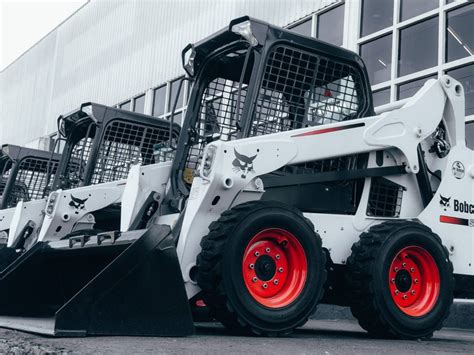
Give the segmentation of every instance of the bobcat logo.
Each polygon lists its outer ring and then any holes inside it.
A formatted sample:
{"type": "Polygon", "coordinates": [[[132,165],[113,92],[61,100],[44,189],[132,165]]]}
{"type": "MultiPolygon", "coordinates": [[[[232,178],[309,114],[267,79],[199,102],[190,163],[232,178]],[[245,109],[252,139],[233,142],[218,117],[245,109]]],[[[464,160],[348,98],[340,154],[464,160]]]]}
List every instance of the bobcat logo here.
{"type": "Polygon", "coordinates": [[[68,205],[74,208],[75,208],[75,214],[79,214],[79,210],[81,210],[85,208],[85,203],[88,199],[89,198],[84,199],[80,199],[75,197],[72,195],[71,196],[71,200],[68,205]]]}
{"type": "Polygon", "coordinates": [[[444,208],[445,211],[447,207],[450,207],[450,203],[451,197],[447,198],[442,196],[441,194],[440,196],[440,200],[439,202],[441,207],[445,207],[444,208]]]}
{"type": "Polygon", "coordinates": [[[258,156],[256,155],[249,157],[239,153],[234,149],[234,153],[236,158],[233,160],[232,165],[235,167],[232,169],[236,172],[241,172],[241,178],[245,179],[248,173],[254,172],[253,165],[253,160],[258,156]]]}

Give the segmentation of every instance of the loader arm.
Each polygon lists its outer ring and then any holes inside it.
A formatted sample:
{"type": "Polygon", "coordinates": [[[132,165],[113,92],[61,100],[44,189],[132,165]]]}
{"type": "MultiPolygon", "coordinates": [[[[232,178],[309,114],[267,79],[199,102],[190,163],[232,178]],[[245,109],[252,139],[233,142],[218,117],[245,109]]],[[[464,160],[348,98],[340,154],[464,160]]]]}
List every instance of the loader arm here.
{"type": "Polygon", "coordinates": [[[199,291],[189,274],[195,263],[196,257],[200,250],[199,244],[202,237],[208,233],[208,227],[212,221],[217,220],[222,212],[235,205],[239,195],[245,195],[245,199],[239,198],[237,203],[260,199],[264,191],[263,182],[259,177],[277,170],[284,166],[353,154],[363,153],[392,148],[396,148],[402,153],[403,161],[396,162],[400,166],[404,166],[407,173],[417,174],[419,170],[418,149],[419,144],[433,133],[444,118],[447,126],[454,127],[452,140],[465,145],[463,128],[464,122],[464,99],[462,86],[448,76],[428,81],[420,91],[401,108],[375,116],[316,127],[310,127],[268,135],[227,142],[214,142],[206,147],[199,173],[199,177],[195,178],[191,190],[177,249],[189,298],[199,291]]]}

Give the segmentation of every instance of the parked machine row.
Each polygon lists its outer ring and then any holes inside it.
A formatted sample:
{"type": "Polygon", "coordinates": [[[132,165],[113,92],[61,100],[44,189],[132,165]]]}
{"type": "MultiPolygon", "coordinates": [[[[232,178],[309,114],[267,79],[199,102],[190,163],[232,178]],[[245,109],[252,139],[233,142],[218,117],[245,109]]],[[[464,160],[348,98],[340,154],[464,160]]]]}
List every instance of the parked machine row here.
{"type": "Polygon", "coordinates": [[[444,324],[454,297],[474,298],[474,185],[473,122],[465,122],[463,86],[448,75],[429,81],[408,101],[386,106],[376,115],[366,69],[360,57],[353,52],[243,16],[230,22],[227,28],[182,50],[183,66],[193,84],[183,125],[92,103],[58,119],[58,129],[64,139],[62,155],[24,151],[43,163],[24,174],[40,178],[21,179],[21,162],[5,147],[1,158],[0,234],[8,242],[0,251],[0,326],[57,336],[113,335],[183,336],[193,333],[193,308],[196,300],[204,300],[210,316],[238,334],[285,335],[304,324],[320,302],[347,306],[371,336],[413,339],[429,337],[444,324]]]}

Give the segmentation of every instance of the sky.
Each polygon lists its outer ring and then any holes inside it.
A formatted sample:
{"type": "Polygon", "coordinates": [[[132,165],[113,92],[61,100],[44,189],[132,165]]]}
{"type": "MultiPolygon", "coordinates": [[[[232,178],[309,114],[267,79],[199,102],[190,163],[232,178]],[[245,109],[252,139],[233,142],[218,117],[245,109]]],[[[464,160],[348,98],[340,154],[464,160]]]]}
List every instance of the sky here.
{"type": "Polygon", "coordinates": [[[68,17],[88,1],[86,0],[0,0],[0,72],[68,17]]]}

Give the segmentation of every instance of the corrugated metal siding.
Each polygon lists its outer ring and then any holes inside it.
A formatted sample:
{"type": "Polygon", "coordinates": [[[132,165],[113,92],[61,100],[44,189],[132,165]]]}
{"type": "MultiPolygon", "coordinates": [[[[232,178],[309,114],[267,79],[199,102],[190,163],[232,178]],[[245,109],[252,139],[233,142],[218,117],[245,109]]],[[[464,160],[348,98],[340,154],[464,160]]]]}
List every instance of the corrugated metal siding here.
{"type": "Polygon", "coordinates": [[[224,27],[235,17],[248,15],[283,26],[293,22],[336,1],[332,0],[257,0],[120,1],[94,0],[85,6],[31,49],[24,55],[0,74],[0,142],[23,144],[55,131],[57,115],[76,109],[82,102],[93,101],[111,105],[144,91],[149,88],[183,74],[180,56],[181,49],[188,43],[197,41],[224,27]]]}

